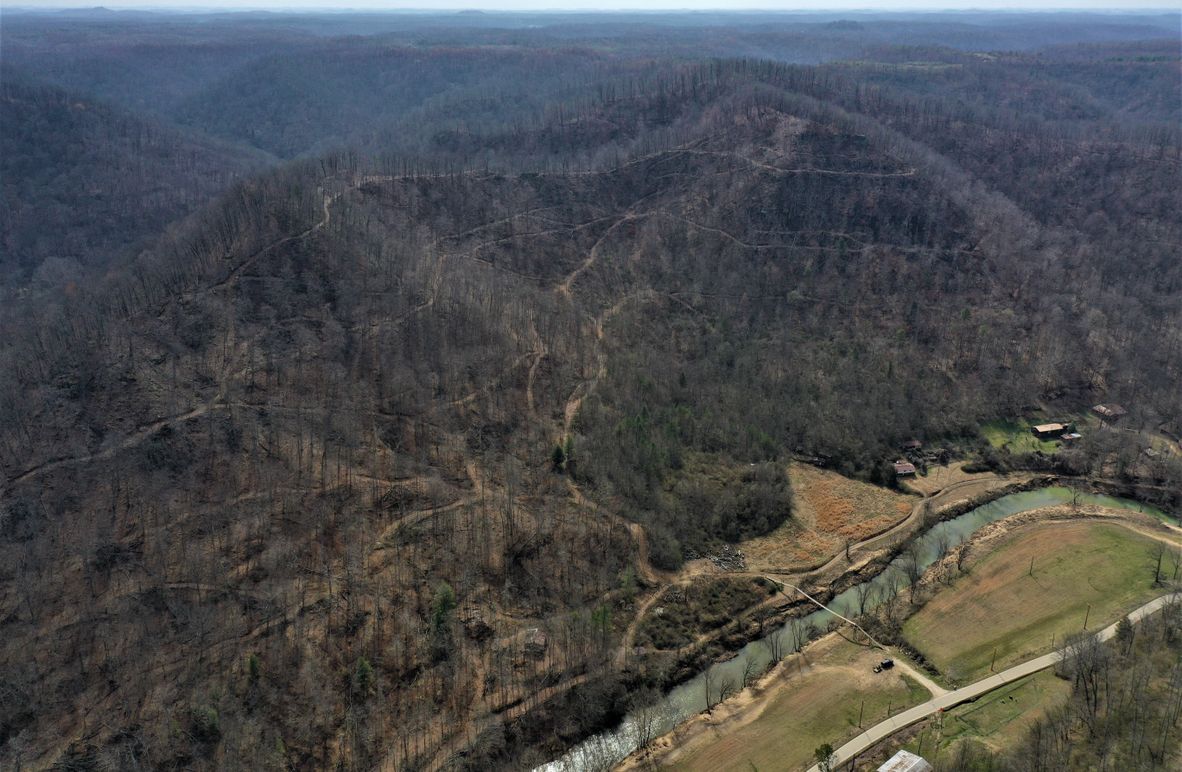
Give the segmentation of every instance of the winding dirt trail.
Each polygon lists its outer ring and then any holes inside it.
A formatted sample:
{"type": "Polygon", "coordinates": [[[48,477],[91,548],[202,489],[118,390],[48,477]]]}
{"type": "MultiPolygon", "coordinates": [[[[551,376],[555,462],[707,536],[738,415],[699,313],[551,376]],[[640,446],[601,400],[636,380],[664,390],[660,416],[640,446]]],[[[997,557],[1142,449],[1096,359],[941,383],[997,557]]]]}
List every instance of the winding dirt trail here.
{"type": "MultiPolygon", "coordinates": [[[[129,435],[119,442],[95,452],[51,459],[22,471],[13,476],[0,491],[10,493],[13,486],[35,478],[52,470],[72,465],[110,459],[116,454],[141,444],[166,426],[174,425],[203,416],[212,410],[225,408],[223,401],[224,394],[220,392],[214,400],[185,412],[165,417],[138,427],[129,435]]],[[[326,227],[331,221],[331,206],[341,197],[367,183],[393,178],[374,176],[361,178],[334,194],[324,194],[321,218],[303,231],[280,238],[261,248],[242,260],[221,280],[204,288],[200,292],[213,291],[231,284],[241,277],[244,270],[255,263],[264,255],[286,244],[301,240],[326,227]]]]}
{"type": "Polygon", "coordinates": [[[118,453],[136,447],[165,427],[181,423],[201,417],[213,410],[226,408],[225,404],[215,401],[177,415],[169,416],[139,427],[122,440],[96,452],[75,456],[52,459],[20,472],[9,481],[8,487],[33,479],[45,473],[62,467],[109,459],[118,453]]]}
{"type": "Polygon", "coordinates": [[[598,259],[598,250],[611,233],[620,226],[637,218],[639,215],[628,212],[621,216],[610,226],[600,236],[592,246],[585,260],[577,267],[557,286],[556,291],[566,297],[571,297],[571,288],[578,277],[596,263],[598,259]]]}
{"type": "Polygon", "coordinates": [[[755,160],[741,153],[730,151],[717,151],[694,149],[682,149],[682,153],[696,155],[733,158],[749,164],[754,167],[777,174],[790,175],[801,175],[808,174],[824,176],[855,177],[877,179],[902,178],[914,177],[917,173],[915,169],[899,172],[869,172],[834,170],[811,167],[785,168],[755,160]]]}

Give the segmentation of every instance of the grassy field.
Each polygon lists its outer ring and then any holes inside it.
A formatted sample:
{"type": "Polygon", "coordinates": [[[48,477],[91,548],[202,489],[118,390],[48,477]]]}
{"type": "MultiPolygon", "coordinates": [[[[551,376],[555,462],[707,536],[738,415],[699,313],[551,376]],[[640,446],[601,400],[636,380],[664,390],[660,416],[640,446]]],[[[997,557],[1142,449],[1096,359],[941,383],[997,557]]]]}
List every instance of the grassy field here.
{"type": "Polygon", "coordinates": [[[981,430],[982,434],[993,447],[1006,450],[1015,453],[1025,453],[1039,451],[1050,454],[1056,452],[1060,446],[1058,442],[1040,440],[1031,433],[1031,423],[1023,419],[993,421],[982,425],[981,430]]]}
{"type": "Polygon", "coordinates": [[[926,689],[896,670],[877,674],[872,672],[873,665],[881,658],[881,653],[837,638],[829,638],[810,648],[810,667],[800,676],[789,666],[791,681],[777,683],[767,705],[753,721],[735,728],[723,727],[721,734],[710,734],[707,742],[692,744],[684,755],[671,761],[668,767],[677,770],[711,772],[726,770],[778,770],[805,769],[814,762],[814,750],[826,741],[836,747],[859,733],[858,718],[862,710],[862,726],[868,727],[887,717],[888,707],[893,713],[931,698],[926,689]]]}
{"type": "Polygon", "coordinates": [[[917,499],[804,464],[793,463],[787,468],[794,495],[794,516],[790,521],[766,536],[747,541],[742,546],[749,566],[756,570],[810,565],[824,560],[838,553],[847,539],[855,542],[884,529],[907,516],[917,499]]]}
{"type": "Polygon", "coordinates": [[[903,747],[934,762],[942,758],[950,758],[960,742],[977,742],[996,752],[1011,747],[1022,738],[1033,720],[1043,715],[1047,710],[1065,702],[1071,691],[1069,682],[1059,679],[1050,671],[1044,671],[984,696],[974,702],[959,706],[927,722],[903,747]]]}
{"type": "MultiPolygon", "coordinates": [[[[901,482],[907,490],[929,497],[952,486],[963,485],[972,497],[989,488],[1006,484],[1007,480],[1000,478],[995,472],[966,472],[964,468],[966,461],[957,461],[945,466],[939,465],[930,466],[926,475],[912,477],[901,482]],[[972,487],[963,484],[970,482],[979,484],[972,487]]],[[[958,497],[950,491],[941,503],[944,507],[954,502],[958,497]]]]}
{"type": "Polygon", "coordinates": [[[1149,554],[1152,540],[1111,523],[1075,522],[1025,526],[1015,531],[970,565],[970,574],[957,580],[953,586],[940,592],[904,624],[904,636],[943,672],[950,683],[969,683],[987,674],[996,651],[996,671],[1046,652],[1067,634],[1081,630],[1086,616],[1089,629],[1097,629],[1159,594],[1161,589],[1152,585],[1152,566],[1149,554]]]}

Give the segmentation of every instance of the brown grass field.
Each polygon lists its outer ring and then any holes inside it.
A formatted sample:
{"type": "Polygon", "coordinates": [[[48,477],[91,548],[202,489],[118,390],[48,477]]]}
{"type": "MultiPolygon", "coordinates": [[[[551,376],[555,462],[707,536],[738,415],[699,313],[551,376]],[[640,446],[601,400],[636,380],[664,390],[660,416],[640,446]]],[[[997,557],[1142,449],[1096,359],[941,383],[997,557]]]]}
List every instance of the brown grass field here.
{"type": "MultiPolygon", "coordinates": [[[[965,461],[958,461],[945,466],[931,466],[925,476],[917,476],[907,479],[903,485],[906,490],[923,495],[932,495],[951,486],[962,486],[965,492],[964,498],[969,498],[993,487],[1006,484],[1014,480],[1001,478],[994,472],[964,472],[965,461]]],[[[950,491],[943,504],[948,505],[955,503],[960,497],[950,491]]]]}
{"type": "Polygon", "coordinates": [[[858,733],[858,713],[862,712],[862,726],[870,726],[886,717],[888,707],[892,713],[931,698],[927,690],[897,670],[876,674],[871,671],[882,652],[851,643],[833,635],[808,648],[803,673],[791,658],[782,665],[782,676],[773,679],[764,694],[732,718],[724,718],[716,725],[701,723],[690,728],[692,736],[675,739],[677,748],[660,762],[662,767],[688,772],[704,772],[805,769],[813,763],[815,747],[827,742],[836,747],[858,733]]]}
{"type": "Polygon", "coordinates": [[[794,462],[787,467],[794,496],[794,517],[769,535],[747,541],[742,546],[752,571],[805,567],[822,561],[838,553],[847,539],[855,543],[907,517],[918,498],[847,478],[837,473],[794,462]]]}

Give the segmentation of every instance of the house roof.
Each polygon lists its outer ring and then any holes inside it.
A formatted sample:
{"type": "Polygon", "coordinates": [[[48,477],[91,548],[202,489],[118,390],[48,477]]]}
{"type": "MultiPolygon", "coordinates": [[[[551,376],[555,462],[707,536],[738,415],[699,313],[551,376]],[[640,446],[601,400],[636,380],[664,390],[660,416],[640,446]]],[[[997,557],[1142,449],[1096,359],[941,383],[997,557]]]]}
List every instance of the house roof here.
{"type": "Polygon", "coordinates": [[[1064,432],[1067,428],[1067,426],[1061,423],[1048,423],[1046,424],[1036,425],[1032,427],[1034,431],[1041,434],[1048,433],[1064,432]]]}
{"type": "Polygon", "coordinates": [[[1121,405],[1114,403],[1102,403],[1093,406],[1092,410],[1101,415],[1107,417],[1117,417],[1125,415],[1128,411],[1121,405]]]}
{"type": "Polygon", "coordinates": [[[930,772],[933,768],[930,763],[921,757],[904,750],[900,750],[886,762],[878,768],[878,772],[930,772]]]}
{"type": "Polygon", "coordinates": [[[894,467],[896,474],[913,474],[917,471],[915,465],[909,462],[898,461],[894,463],[894,467]]]}

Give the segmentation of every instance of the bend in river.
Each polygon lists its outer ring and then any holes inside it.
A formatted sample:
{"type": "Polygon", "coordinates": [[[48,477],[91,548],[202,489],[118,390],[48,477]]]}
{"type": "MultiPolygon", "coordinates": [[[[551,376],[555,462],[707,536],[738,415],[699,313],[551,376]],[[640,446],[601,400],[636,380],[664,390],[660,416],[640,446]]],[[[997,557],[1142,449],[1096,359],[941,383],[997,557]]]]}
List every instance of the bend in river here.
{"type": "MultiPolygon", "coordinates": [[[[826,605],[829,610],[819,610],[804,617],[790,620],[765,637],[747,644],[731,659],[713,664],[705,671],[674,688],[655,705],[627,716],[615,730],[598,734],[577,745],[561,758],[537,768],[534,772],[567,772],[606,769],[621,761],[640,747],[642,734],[652,738],[666,733],[682,722],[706,709],[705,684],[707,677],[715,684],[726,682],[741,683],[743,671],[748,662],[753,663],[757,672],[765,671],[771,660],[771,647],[765,642],[774,636],[784,635],[793,624],[824,630],[837,614],[849,616],[857,615],[859,588],[867,584],[871,586],[867,608],[876,606],[887,584],[893,582],[896,588],[905,588],[910,583],[900,565],[905,558],[899,556],[874,577],[839,594],[826,605]]],[[[1056,486],[1011,494],[977,507],[962,515],[935,525],[913,541],[921,572],[939,559],[942,546],[955,545],[986,525],[1023,512],[1071,502],[1134,510],[1165,519],[1162,512],[1148,505],[1122,498],[1079,492],[1069,488],[1056,486]]]]}

